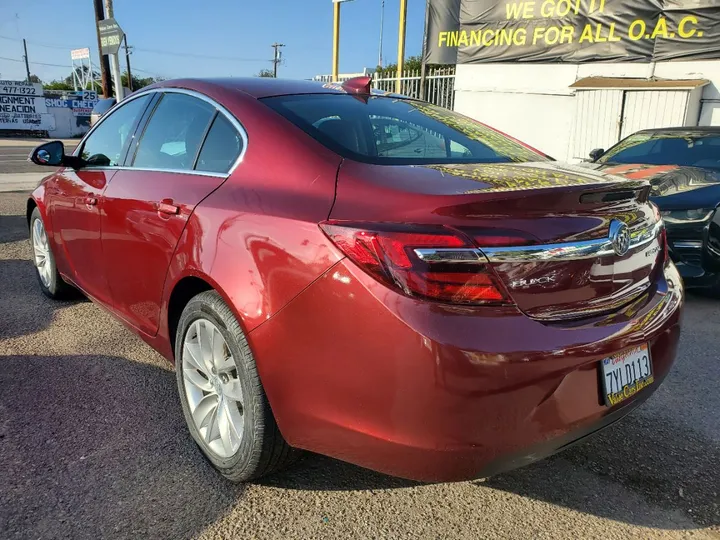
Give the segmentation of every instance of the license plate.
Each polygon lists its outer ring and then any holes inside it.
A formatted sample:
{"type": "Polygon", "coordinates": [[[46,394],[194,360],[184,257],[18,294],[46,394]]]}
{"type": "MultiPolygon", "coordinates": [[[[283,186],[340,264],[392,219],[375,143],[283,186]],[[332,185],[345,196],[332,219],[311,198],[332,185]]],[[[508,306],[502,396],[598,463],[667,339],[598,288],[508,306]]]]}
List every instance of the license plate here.
{"type": "Polygon", "coordinates": [[[651,358],[647,344],[629,349],[602,360],[601,365],[605,405],[613,406],[630,397],[654,382],[651,358]]]}

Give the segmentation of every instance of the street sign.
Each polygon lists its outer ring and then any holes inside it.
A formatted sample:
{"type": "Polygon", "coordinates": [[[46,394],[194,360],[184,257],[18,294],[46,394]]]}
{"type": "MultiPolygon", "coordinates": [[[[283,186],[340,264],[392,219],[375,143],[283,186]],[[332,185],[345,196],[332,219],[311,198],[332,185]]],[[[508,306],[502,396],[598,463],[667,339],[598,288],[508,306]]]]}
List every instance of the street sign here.
{"type": "Polygon", "coordinates": [[[90,58],[90,52],[89,48],[83,48],[79,49],[75,49],[71,50],[71,59],[73,60],[77,60],[86,59],[90,58]]]}
{"type": "Polygon", "coordinates": [[[110,18],[98,21],[98,28],[100,36],[101,48],[102,55],[110,55],[117,54],[124,36],[124,33],[114,18],[110,18]]]}

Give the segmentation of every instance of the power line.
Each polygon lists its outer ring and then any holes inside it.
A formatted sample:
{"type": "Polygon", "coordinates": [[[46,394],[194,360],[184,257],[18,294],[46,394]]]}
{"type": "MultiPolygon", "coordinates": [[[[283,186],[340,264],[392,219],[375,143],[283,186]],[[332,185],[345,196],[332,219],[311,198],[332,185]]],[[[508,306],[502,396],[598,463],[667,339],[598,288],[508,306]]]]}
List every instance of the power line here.
{"type": "MultiPolygon", "coordinates": [[[[73,47],[58,45],[54,45],[42,43],[34,41],[30,41],[31,45],[42,47],[56,49],[61,49],[65,50],[72,49],[73,47]]],[[[11,41],[22,42],[22,39],[5,36],[0,35],[0,39],[10,40],[11,41]]]]}
{"type": "MultiPolygon", "coordinates": [[[[267,62],[266,58],[245,58],[224,56],[206,55],[194,53],[187,53],[155,49],[149,49],[137,47],[133,47],[133,50],[154,54],[202,59],[236,62],[267,62]]],[[[69,50],[73,47],[64,45],[45,43],[33,41],[27,42],[32,45],[54,49],[69,50]]],[[[59,67],[69,67],[65,65],[30,61],[30,64],[42,66],[59,67]]],[[[133,70],[156,77],[165,77],[156,72],[137,68],[133,70]]],[[[0,39],[4,39],[17,42],[22,42],[22,39],[0,35],[0,39]]],[[[5,57],[0,57],[0,59],[16,62],[22,62],[24,61],[5,57]]],[[[275,59],[270,61],[276,65],[275,59]]]]}
{"type": "Polygon", "coordinates": [[[201,59],[210,59],[228,61],[255,62],[266,62],[268,59],[260,58],[248,58],[230,57],[222,56],[204,55],[192,53],[177,52],[143,48],[134,46],[134,50],[139,51],[143,51],[147,53],[168,55],[173,56],[198,58],[201,59]]]}
{"type": "MultiPolygon", "coordinates": [[[[71,70],[72,66],[60,64],[47,63],[31,61],[29,63],[32,65],[38,65],[45,66],[66,68],[71,70]]],[[[133,67],[133,70],[136,71],[157,77],[161,77],[166,78],[166,77],[154,71],[150,71],[135,67],[133,67]]],[[[24,61],[13,58],[4,57],[0,57],[0,61],[1,60],[9,61],[19,63],[24,63],[24,61]]]]}
{"type": "MultiPolygon", "coordinates": [[[[49,66],[56,67],[70,68],[70,66],[66,65],[39,62],[31,61],[28,63],[35,65],[49,66]]],[[[24,63],[24,60],[20,60],[12,58],[4,57],[0,57],[0,60],[3,60],[15,62],[24,63]]]]}

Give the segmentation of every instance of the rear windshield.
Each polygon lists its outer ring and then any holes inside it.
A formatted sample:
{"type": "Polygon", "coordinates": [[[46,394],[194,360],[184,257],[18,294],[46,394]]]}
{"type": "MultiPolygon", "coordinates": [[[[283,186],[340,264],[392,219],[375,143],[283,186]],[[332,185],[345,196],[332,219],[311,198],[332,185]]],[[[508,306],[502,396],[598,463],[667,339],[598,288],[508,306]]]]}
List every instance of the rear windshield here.
{"type": "Polygon", "coordinates": [[[547,161],[547,157],[529,149],[516,141],[486,126],[454,112],[423,102],[379,96],[354,96],[343,94],[304,94],[266,98],[262,101],[330,149],[345,157],[368,163],[387,165],[450,163],[491,163],[547,161]]]}
{"type": "Polygon", "coordinates": [[[622,141],[597,160],[599,163],[640,164],[692,166],[700,168],[716,169],[720,170],[720,134],[702,134],[687,132],[685,133],[637,133],[622,141]]]}

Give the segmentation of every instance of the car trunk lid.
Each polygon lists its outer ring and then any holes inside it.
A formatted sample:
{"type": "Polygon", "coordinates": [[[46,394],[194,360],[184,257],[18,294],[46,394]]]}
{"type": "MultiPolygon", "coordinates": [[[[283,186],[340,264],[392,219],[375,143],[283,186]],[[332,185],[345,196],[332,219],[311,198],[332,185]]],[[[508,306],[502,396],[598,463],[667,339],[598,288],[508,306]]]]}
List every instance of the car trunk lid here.
{"type": "Polygon", "coordinates": [[[660,225],[655,210],[647,201],[650,185],[555,162],[409,166],[378,166],[345,161],[339,174],[336,201],[330,217],[337,220],[443,225],[463,233],[476,243],[517,306],[529,316],[540,319],[576,318],[614,310],[635,298],[648,288],[662,251],[658,234],[660,225]],[[626,229],[628,246],[614,246],[610,226],[617,237],[617,228],[626,229]]]}

